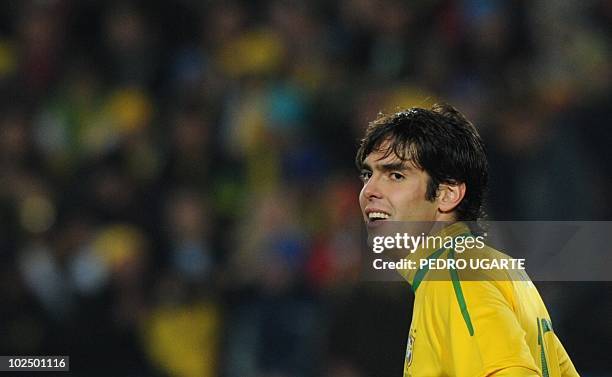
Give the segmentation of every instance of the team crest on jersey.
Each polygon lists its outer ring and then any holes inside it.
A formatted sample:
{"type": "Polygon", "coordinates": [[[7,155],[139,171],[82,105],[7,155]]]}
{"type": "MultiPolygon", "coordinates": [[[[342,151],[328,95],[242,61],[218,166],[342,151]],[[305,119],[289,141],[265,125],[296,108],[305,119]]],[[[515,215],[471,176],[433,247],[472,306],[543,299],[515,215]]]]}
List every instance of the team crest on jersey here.
{"type": "Polygon", "coordinates": [[[413,355],[413,350],[415,338],[414,334],[411,334],[408,339],[407,344],[405,359],[405,365],[410,366],[412,361],[413,355]]]}

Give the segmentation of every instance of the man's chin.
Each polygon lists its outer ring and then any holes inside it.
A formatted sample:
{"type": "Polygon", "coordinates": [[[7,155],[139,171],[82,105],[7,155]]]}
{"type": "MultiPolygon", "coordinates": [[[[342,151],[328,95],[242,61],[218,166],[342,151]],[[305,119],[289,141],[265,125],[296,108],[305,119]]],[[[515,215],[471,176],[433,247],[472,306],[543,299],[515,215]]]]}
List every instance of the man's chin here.
{"type": "Polygon", "coordinates": [[[402,223],[388,219],[384,219],[386,220],[382,220],[368,221],[366,223],[366,228],[368,235],[370,238],[378,236],[388,236],[394,234],[396,230],[400,228],[398,225],[402,223]]]}
{"type": "Polygon", "coordinates": [[[415,236],[425,234],[429,234],[432,229],[435,229],[436,221],[400,221],[387,219],[389,220],[366,221],[366,227],[369,237],[380,236],[391,236],[395,237],[398,233],[402,235],[415,236]]]}
{"type": "Polygon", "coordinates": [[[393,221],[391,220],[376,220],[372,221],[368,220],[367,222],[366,220],[366,227],[369,229],[376,229],[380,227],[382,227],[391,222],[393,221]]]}

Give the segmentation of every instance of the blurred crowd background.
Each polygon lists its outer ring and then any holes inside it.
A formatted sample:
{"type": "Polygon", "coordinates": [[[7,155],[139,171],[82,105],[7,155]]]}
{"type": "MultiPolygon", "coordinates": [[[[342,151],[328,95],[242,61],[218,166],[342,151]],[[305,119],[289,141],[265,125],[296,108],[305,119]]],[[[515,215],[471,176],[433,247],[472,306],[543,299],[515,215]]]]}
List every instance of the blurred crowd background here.
{"type": "MultiPolygon", "coordinates": [[[[361,186],[353,160],[360,135],[377,113],[445,101],[459,108],[477,125],[486,140],[491,166],[491,185],[487,211],[491,220],[612,220],[611,176],[612,72],[612,1],[388,0],[153,1],[27,0],[0,2],[0,355],[70,355],[73,376],[234,377],[381,377],[401,375],[412,302],[407,283],[362,283],[358,272],[362,235],[357,196],[361,186]]],[[[612,286],[608,283],[558,283],[537,283],[552,315],[555,328],[583,376],[611,376],[612,286]]]]}

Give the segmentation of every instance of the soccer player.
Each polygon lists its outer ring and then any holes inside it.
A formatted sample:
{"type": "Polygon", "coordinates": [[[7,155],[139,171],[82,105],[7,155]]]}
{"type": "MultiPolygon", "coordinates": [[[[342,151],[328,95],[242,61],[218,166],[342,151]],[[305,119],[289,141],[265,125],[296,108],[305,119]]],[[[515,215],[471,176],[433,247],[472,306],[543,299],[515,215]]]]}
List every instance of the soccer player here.
{"type": "MultiPolygon", "coordinates": [[[[549,314],[536,288],[525,273],[522,279],[502,279],[462,280],[456,270],[449,272],[449,279],[427,279],[428,270],[415,270],[402,273],[416,294],[404,365],[404,377],[411,376],[497,376],[578,376],[573,364],[554,331],[549,314]]],[[[482,140],[474,126],[449,105],[435,105],[430,109],[414,108],[390,115],[383,115],[369,124],[356,156],[364,184],[358,200],[369,232],[386,221],[431,222],[429,233],[453,237],[471,233],[466,223],[478,220],[488,177],[488,166],[482,140]]],[[[413,254],[433,258],[452,258],[452,251],[423,249],[413,254]]],[[[481,253],[498,257],[503,254],[487,246],[481,253]]]]}

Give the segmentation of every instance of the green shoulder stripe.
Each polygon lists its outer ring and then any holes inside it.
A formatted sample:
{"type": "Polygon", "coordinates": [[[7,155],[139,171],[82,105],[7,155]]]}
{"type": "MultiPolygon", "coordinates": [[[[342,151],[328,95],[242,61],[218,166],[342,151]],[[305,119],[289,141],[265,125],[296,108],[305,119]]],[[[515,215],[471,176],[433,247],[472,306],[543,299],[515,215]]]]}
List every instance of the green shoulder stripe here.
{"type": "Polygon", "coordinates": [[[543,377],[549,377],[549,373],[547,363],[545,352],[545,348],[543,336],[543,333],[552,329],[553,328],[548,326],[550,326],[550,322],[545,319],[539,320],[541,319],[537,318],[538,332],[538,344],[540,345],[541,351],[540,358],[541,356],[541,361],[543,377]],[[545,331],[545,326],[547,328],[545,331]]]}
{"type": "Polygon", "coordinates": [[[545,318],[542,318],[541,320],[543,333],[545,333],[553,330],[551,321],[545,318]]]}
{"type": "MultiPolygon", "coordinates": [[[[418,287],[421,283],[429,269],[426,265],[425,268],[420,269],[417,271],[413,280],[412,289],[415,293],[418,287]]],[[[442,248],[437,250],[428,257],[428,259],[436,259],[447,249],[443,248],[442,248]]]]}
{"type": "MultiPolygon", "coordinates": [[[[424,268],[418,270],[415,274],[412,285],[411,286],[414,293],[417,289],[420,284],[421,284],[427,273],[430,267],[426,266],[424,268]]],[[[448,249],[442,247],[434,252],[426,258],[429,260],[433,259],[437,259],[443,252],[448,250],[454,253],[454,250],[448,249]]],[[[471,233],[463,233],[454,237],[468,236],[473,234],[471,233]]]]}
{"type": "MultiPolygon", "coordinates": [[[[456,298],[458,303],[464,320],[468,329],[470,336],[474,336],[474,330],[469,312],[467,308],[467,304],[465,300],[461,286],[459,277],[456,269],[453,268],[449,270],[451,277],[456,298]]],[[[454,258],[454,250],[451,250],[450,257],[454,258]]]]}

